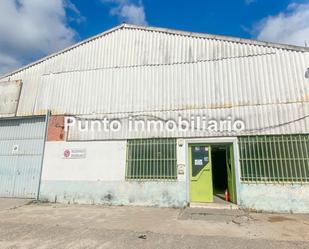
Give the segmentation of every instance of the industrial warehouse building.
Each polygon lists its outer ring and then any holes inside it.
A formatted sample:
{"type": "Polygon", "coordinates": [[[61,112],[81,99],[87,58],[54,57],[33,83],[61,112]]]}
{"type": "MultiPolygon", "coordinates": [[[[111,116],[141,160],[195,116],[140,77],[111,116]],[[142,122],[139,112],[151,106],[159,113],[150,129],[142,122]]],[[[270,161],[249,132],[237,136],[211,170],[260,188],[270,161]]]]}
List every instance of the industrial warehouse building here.
{"type": "Polygon", "coordinates": [[[100,203],[118,205],[141,205],[181,207],[191,203],[217,202],[228,191],[230,201],[242,207],[270,211],[295,212],[309,212],[309,48],[227,37],[123,24],[62,51],[58,52],[0,78],[0,197],[37,198],[43,201],[79,203],[100,203]],[[100,129],[104,120],[111,121],[107,129],[100,129]],[[142,121],[153,121],[144,129],[142,121]],[[132,130],[132,122],[138,121],[132,130]]]}

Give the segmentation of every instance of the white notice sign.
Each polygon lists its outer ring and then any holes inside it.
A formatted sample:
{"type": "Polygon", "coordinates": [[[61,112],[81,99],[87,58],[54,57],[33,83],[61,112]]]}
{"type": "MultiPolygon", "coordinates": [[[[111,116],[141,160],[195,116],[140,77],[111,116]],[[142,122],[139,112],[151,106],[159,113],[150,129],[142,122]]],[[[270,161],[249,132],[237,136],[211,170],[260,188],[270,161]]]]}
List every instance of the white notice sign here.
{"type": "Polygon", "coordinates": [[[194,161],[194,165],[201,166],[203,165],[203,160],[201,159],[195,159],[194,161]]]}
{"type": "Polygon", "coordinates": [[[86,149],[65,149],[63,153],[64,160],[65,159],[82,159],[86,158],[86,149]]]}

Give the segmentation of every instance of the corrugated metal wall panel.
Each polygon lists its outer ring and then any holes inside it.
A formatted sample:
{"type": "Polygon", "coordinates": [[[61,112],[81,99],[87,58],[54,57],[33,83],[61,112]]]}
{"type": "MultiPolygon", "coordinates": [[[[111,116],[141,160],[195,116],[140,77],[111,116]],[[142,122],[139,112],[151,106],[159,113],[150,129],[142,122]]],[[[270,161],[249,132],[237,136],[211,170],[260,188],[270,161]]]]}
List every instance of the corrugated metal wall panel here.
{"type": "Polygon", "coordinates": [[[37,100],[35,112],[39,112],[47,108],[61,113],[74,114],[105,113],[187,109],[206,108],[223,108],[230,107],[302,102],[308,102],[309,88],[308,80],[291,66],[278,62],[268,66],[267,60],[274,60],[275,55],[269,55],[265,57],[252,57],[228,61],[204,62],[193,64],[180,64],[165,66],[153,66],[89,71],[47,75],[42,77],[41,85],[37,100]],[[282,73],[274,74],[279,68],[282,73]]]}
{"type": "MultiPolygon", "coordinates": [[[[139,28],[122,28],[48,59],[41,63],[13,75],[10,79],[23,79],[24,87],[21,97],[18,115],[40,114],[45,113],[47,109],[51,109],[54,114],[71,114],[75,115],[142,112],[207,109],[214,110],[220,113],[221,108],[230,108],[247,107],[251,110],[260,105],[272,105],[308,103],[309,99],[309,80],[304,77],[305,71],[309,64],[309,52],[297,51],[276,47],[264,46],[252,43],[245,44],[230,40],[224,40],[184,35],[139,28]]],[[[308,125],[302,129],[308,132],[308,125]]],[[[246,116],[242,119],[249,120],[246,116]]]]}
{"type": "Polygon", "coordinates": [[[45,130],[46,128],[45,117],[35,117],[37,118],[14,119],[0,120],[0,197],[36,198],[39,186],[41,173],[41,167],[45,138],[45,130]],[[18,146],[17,150],[13,151],[14,146],[18,146]]]}
{"type": "Polygon", "coordinates": [[[0,117],[5,116],[13,116],[16,114],[17,110],[18,102],[20,94],[21,88],[21,81],[12,81],[10,82],[0,82],[0,117]]]}
{"type": "Polygon", "coordinates": [[[231,108],[211,109],[202,109],[175,111],[167,111],[127,114],[91,115],[75,116],[79,120],[101,120],[104,118],[111,120],[115,119],[121,121],[122,127],[119,132],[91,130],[85,131],[80,131],[77,124],[73,127],[69,129],[68,136],[68,140],[98,140],[115,139],[138,138],[161,137],[205,137],[228,136],[236,136],[260,134],[307,134],[309,125],[309,103],[300,103],[298,104],[264,105],[258,106],[244,106],[231,108]],[[162,132],[152,130],[143,132],[141,130],[135,131],[130,130],[128,122],[130,117],[136,120],[173,120],[178,121],[179,114],[184,119],[190,120],[191,117],[205,117],[207,122],[210,120],[215,120],[219,121],[228,117],[233,121],[246,117],[244,121],[246,126],[244,130],[240,132],[235,132],[221,131],[215,132],[201,129],[198,129],[196,122],[194,128],[184,132],[176,130],[170,132],[166,130],[162,132]]]}

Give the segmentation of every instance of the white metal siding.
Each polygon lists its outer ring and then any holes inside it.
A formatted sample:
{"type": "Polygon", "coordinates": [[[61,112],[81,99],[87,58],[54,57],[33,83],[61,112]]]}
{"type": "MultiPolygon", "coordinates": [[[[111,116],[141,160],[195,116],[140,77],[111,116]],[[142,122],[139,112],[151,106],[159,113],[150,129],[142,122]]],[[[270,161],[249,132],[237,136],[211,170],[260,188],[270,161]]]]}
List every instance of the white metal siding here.
{"type": "MultiPolygon", "coordinates": [[[[304,76],[304,72],[293,67],[286,61],[281,62],[280,54],[236,59],[186,64],[135,67],[115,69],[110,69],[47,75],[42,77],[40,88],[35,107],[35,112],[50,109],[57,113],[75,114],[130,113],[134,112],[202,109],[207,108],[212,109],[229,108],[243,106],[269,105],[301,103],[308,102],[309,98],[309,82],[304,76]]],[[[291,56],[291,60],[300,60],[303,54],[296,54],[291,56]]]]}
{"type": "MultiPolygon", "coordinates": [[[[309,79],[305,79],[305,72],[309,64],[309,54],[306,50],[286,48],[282,46],[261,45],[257,42],[245,43],[230,39],[224,40],[186,35],[182,33],[162,32],[154,30],[138,28],[121,28],[57,55],[29,68],[12,75],[10,79],[22,79],[24,84],[17,115],[43,114],[48,108],[55,114],[90,115],[119,114],[164,112],[166,117],[175,111],[183,111],[187,113],[199,111],[210,113],[215,117],[231,112],[237,117],[243,119],[248,125],[250,130],[256,129],[256,134],[270,133],[262,128],[270,124],[275,126],[287,121],[302,118],[308,114],[309,88],[309,79]]],[[[281,126],[279,130],[271,131],[286,133],[309,132],[308,119],[301,121],[303,126],[299,127],[298,123],[281,126]]],[[[198,132],[191,135],[197,136],[198,132]]]]}
{"type": "Polygon", "coordinates": [[[42,160],[45,138],[45,129],[46,125],[44,117],[37,117],[35,118],[18,119],[4,120],[0,120],[0,197],[36,198],[37,197],[40,181],[42,160]],[[13,149],[14,146],[18,146],[18,150],[14,152],[13,149]]]}
{"type": "Polygon", "coordinates": [[[5,117],[9,116],[13,116],[16,114],[17,110],[18,102],[21,89],[21,82],[19,81],[13,81],[11,82],[0,82],[0,117],[5,116],[5,117]]]}
{"type": "Polygon", "coordinates": [[[205,116],[207,120],[214,119],[218,120],[225,119],[230,116],[234,120],[240,119],[246,116],[246,126],[245,130],[237,133],[233,132],[216,132],[199,129],[196,127],[185,132],[175,130],[170,132],[165,130],[164,132],[152,131],[153,132],[130,131],[128,125],[128,119],[131,114],[89,115],[84,115],[77,118],[84,119],[102,119],[105,117],[110,120],[117,119],[121,121],[122,125],[122,129],[118,132],[92,131],[84,132],[80,132],[77,125],[69,129],[68,140],[99,140],[112,139],[135,138],[158,137],[201,137],[224,136],[254,135],[257,134],[294,134],[308,133],[309,121],[309,103],[304,104],[291,104],[269,105],[265,105],[249,107],[244,106],[232,108],[209,109],[170,111],[165,111],[141,113],[134,113],[134,119],[144,119],[152,120],[156,118],[166,120],[172,119],[178,121],[178,115],[189,121],[191,116],[205,116]],[[307,116],[307,118],[302,117],[307,116]]]}

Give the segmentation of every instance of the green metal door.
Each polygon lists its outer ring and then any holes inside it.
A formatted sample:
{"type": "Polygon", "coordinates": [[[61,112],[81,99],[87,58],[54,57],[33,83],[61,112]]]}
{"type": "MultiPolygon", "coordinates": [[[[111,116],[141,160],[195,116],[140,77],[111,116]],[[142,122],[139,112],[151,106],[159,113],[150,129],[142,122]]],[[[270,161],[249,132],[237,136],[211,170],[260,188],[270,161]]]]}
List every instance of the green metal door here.
{"type": "Polygon", "coordinates": [[[189,146],[189,151],[190,173],[190,198],[191,202],[213,202],[213,189],[212,176],[211,153],[211,147],[208,145],[199,145],[195,144],[189,146]]]}
{"type": "Polygon", "coordinates": [[[232,144],[228,146],[226,151],[227,167],[228,186],[228,190],[230,199],[231,202],[236,203],[236,191],[235,172],[234,157],[233,148],[233,144],[232,144]]]}

